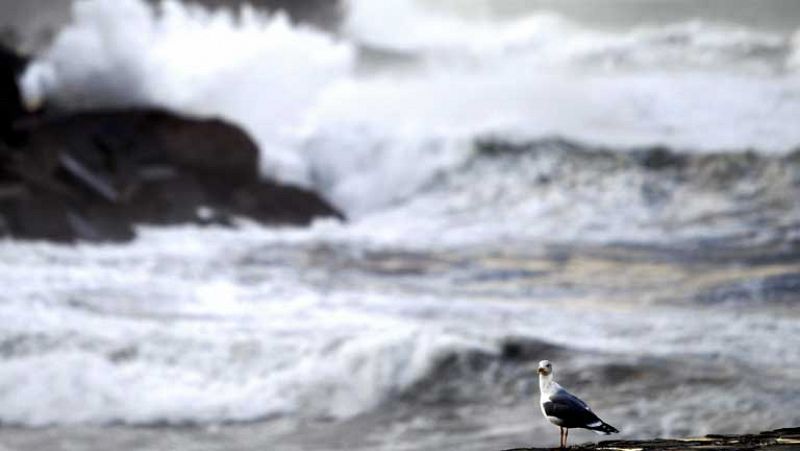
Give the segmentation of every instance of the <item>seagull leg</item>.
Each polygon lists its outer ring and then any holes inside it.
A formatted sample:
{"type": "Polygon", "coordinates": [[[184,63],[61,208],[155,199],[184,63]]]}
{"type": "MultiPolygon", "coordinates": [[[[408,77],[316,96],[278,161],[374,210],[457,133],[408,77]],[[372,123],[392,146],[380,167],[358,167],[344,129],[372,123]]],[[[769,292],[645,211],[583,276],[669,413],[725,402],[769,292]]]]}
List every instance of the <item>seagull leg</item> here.
{"type": "Polygon", "coordinates": [[[564,447],[564,428],[562,427],[560,427],[560,448],[563,449],[564,447]]]}
{"type": "Polygon", "coordinates": [[[564,443],[564,447],[566,448],[568,447],[567,443],[568,439],[569,428],[566,428],[565,430],[564,443]]]}

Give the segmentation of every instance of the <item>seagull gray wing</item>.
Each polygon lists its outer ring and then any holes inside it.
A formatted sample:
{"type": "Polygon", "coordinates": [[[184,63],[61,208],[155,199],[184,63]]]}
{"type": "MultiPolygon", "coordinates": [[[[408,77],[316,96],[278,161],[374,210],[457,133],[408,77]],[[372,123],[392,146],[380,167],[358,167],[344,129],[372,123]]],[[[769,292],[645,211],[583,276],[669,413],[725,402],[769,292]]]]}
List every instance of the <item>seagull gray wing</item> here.
{"type": "Polygon", "coordinates": [[[544,411],[547,416],[556,418],[562,423],[561,426],[569,428],[584,428],[596,426],[603,423],[590,409],[587,404],[575,396],[562,389],[553,394],[542,404],[544,411]]]}
{"type": "Polygon", "coordinates": [[[567,402],[571,403],[576,404],[586,409],[592,411],[588,404],[576,396],[566,390],[566,389],[560,387],[557,391],[554,396],[563,401],[563,402],[567,402]]]}

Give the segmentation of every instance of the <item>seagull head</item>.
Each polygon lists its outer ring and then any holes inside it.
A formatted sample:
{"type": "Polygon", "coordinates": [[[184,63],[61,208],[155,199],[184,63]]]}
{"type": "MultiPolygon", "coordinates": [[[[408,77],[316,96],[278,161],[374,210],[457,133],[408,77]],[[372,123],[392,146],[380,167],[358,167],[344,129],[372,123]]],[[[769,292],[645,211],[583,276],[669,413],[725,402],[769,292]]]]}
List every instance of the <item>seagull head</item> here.
{"type": "Polygon", "coordinates": [[[547,376],[551,375],[553,370],[552,365],[552,363],[548,360],[543,360],[539,362],[538,371],[538,373],[541,375],[547,376]]]}

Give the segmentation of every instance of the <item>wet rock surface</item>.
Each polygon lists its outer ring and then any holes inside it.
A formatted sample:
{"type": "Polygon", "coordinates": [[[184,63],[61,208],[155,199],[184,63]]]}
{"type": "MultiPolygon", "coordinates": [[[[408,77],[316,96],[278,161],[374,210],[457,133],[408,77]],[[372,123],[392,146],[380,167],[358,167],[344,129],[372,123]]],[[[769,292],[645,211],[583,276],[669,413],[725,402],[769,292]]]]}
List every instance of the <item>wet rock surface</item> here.
{"type": "Polygon", "coordinates": [[[0,143],[13,140],[13,136],[12,123],[24,115],[20,91],[16,83],[16,79],[24,68],[27,62],[25,58],[9,48],[0,43],[0,143]]]}
{"type": "Polygon", "coordinates": [[[320,216],[342,216],[314,192],[259,179],[258,170],[259,149],[248,135],[235,126],[216,119],[194,119],[159,110],[144,109],[121,111],[98,111],[70,114],[47,119],[29,118],[16,121],[14,131],[21,137],[19,143],[9,143],[0,148],[0,234],[29,239],[111,241],[133,239],[135,224],[231,224],[234,217],[246,217],[261,223],[303,225],[320,216]]]}
{"type": "MultiPolygon", "coordinates": [[[[637,450],[641,451],[648,450],[682,450],[731,451],[761,450],[778,451],[800,450],[800,427],[775,430],[758,434],[736,435],[709,435],[699,438],[674,439],[636,440],[621,440],[603,441],[596,444],[586,444],[573,446],[569,449],[584,450],[612,450],[619,451],[628,450],[632,451],[637,450]]],[[[510,451],[532,451],[538,449],[551,449],[549,448],[518,448],[510,451]]]]}

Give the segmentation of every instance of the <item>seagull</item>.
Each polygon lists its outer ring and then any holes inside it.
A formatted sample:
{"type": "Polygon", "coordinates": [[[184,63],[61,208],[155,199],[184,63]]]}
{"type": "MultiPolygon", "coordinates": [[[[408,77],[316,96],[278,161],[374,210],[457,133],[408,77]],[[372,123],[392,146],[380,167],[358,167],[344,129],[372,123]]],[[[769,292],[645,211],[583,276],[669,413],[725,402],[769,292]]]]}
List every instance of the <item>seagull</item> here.
{"type": "Polygon", "coordinates": [[[541,360],[538,368],[540,391],[540,404],[542,412],[546,419],[561,429],[561,448],[566,448],[569,428],[579,428],[588,429],[600,434],[608,435],[612,433],[619,433],[617,429],[601,420],[590,408],[586,403],[566,390],[553,380],[553,367],[551,362],[547,360],[541,360]]]}

